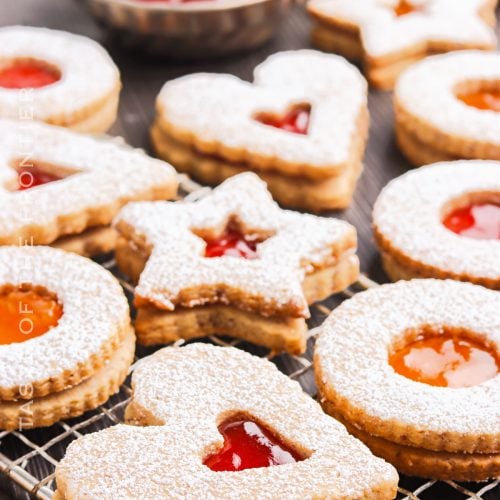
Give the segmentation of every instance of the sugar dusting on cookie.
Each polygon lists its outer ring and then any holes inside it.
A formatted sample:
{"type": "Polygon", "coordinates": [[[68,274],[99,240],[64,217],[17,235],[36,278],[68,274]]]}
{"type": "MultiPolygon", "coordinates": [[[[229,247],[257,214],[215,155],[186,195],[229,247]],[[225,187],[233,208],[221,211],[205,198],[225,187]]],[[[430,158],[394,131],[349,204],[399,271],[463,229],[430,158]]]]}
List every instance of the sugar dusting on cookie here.
{"type": "Polygon", "coordinates": [[[158,498],[167,495],[182,498],[217,498],[226,497],[277,498],[332,497],[355,498],[370,497],[377,493],[389,498],[395,495],[398,477],[394,468],[370,454],[367,448],[349,435],[339,423],[324,414],[318,404],[302,391],[298,383],[286,378],[271,363],[236,349],[196,344],[180,348],[165,348],[142,362],[134,376],[134,397],[132,405],[147,411],[159,425],[162,421],[167,425],[144,428],[122,425],[85,437],[71,444],[56,473],[58,486],[66,496],[84,496],[110,499],[118,496],[158,498]],[[222,445],[222,438],[217,429],[220,420],[241,411],[261,421],[308,458],[298,463],[252,469],[239,472],[214,472],[202,463],[204,458],[222,445]]]}
{"type": "Polygon", "coordinates": [[[191,307],[213,301],[215,289],[216,302],[231,303],[233,297],[245,294],[244,308],[255,308],[263,314],[282,313],[298,317],[308,317],[309,313],[302,285],[306,273],[336,262],[341,255],[355,253],[355,229],[346,222],[283,210],[273,201],[264,183],[255,174],[247,173],[229,179],[202,200],[192,203],[147,202],[131,204],[124,208],[114,222],[117,229],[133,240],[144,242],[153,249],[136,289],[136,296],[166,310],[173,310],[177,305],[191,307]],[[195,234],[202,232],[218,237],[230,221],[236,221],[244,234],[257,236],[264,241],[258,245],[256,250],[258,258],[250,260],[227,257],[212,259],[204,258],[205,241],[195,234]]]}

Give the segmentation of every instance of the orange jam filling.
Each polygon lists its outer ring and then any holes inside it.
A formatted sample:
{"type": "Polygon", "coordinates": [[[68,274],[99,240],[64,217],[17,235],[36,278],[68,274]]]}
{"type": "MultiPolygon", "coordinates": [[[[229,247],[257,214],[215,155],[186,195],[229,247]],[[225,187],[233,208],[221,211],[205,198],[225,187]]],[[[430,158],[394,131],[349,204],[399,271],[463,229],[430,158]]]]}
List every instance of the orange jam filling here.
{"type": "Polygon", "coordinates": [[[35,166],[26,167],[20,167],[17,169],[18,175],[18,185],[17,190],[20,191],[27,190],[31,188],[56,181],[62,178],[52,174],[43,171],[35,166]]]}
{"type": "Polygon", "coordinates": [[[0,345],[23,342],[42,335],[58,324],[58,322],[62,315],[63,309],[56,299],[47,294],[41,294],[31,290],[14,290],[9,292],[0,293],[0,345]]]}
{"type": "Polygon", "coordinates": [[[258,242],[246,239],[244,235],[234,230],[226,230],[219,238],[212,240],[206,240],[205,257],[209,258],[226,256],[250,259],[254,259],[258,256],[256,251],[258,242]]]}
{"type": "Polygon", "coordinates": [[[292,107],[282,115],[279,115],[267,113],[261,113],[254,118],[261,123],[293,133],[304,135],[308,133],[311,109],[310,105],[300,104],[292,107]]]}
{"type": "Polygon", "coordinates": [[[500,91],[491,90],[481,90],[472,92],[459,94],[458,97],[460,100],[469,106],[471,106],[481,110],[489,110],[493,111],[500,112],[500,91]]]}
{"type": "Polygon", "coordinates": [[[219,427],[219,431],[224,438],[223,448],[218,452],[207,457],[203,463],[213,471],[238,471],[255,468],[267,467],[298,462],[303,459],[271,431],[262,425],[252,420],[246,419],[230,420],[222,423],[219,427]]]}
{"type": "Polygon", "coordinates": [[[451,334],[446,333],[436,336],[420,336],[414,341],[391,354],[389,358],[389,363],[397,373],[415,381],[435,386],[456,388],[473,386],[479,384],[496,376],[498,372],[500,362],[494,351],[489,349],[481,343],[471,339],[451,334]]]}
{"type": "Polygon", "coordinates": [[[12,62],[12,64],[0,70],[0,87],[11,89],[36,88],[40,88],[54,83],[60,80],[60,76],[59,72],[55,70],[48,65],[40,61],[31,60],[21,61],[12,62]]]}
{"type": "Polygon", "coordinates": [[[457,209],[450,213],[443,221],[444,226],[457,234],[471,238],[478,239],[493,239],[500,240],[500,205],[488,203],[482,204],[474,204],[463,208],[457,209]]]}
{"type": "Polygon", "coordinates": [[[421,7],[412,4],[412,3],[405,0],[400,0],[393,8],[394,12],[397,17],[403,16],[422,9],[421,7]]]}

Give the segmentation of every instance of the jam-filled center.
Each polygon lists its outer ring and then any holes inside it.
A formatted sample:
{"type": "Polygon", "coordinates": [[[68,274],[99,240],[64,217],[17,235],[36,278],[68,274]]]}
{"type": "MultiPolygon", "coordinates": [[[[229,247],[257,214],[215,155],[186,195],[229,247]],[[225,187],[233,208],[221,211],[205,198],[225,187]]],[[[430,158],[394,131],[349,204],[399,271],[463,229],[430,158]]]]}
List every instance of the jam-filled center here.
{"type": "Polygon", "coordinates": [[[389,355],[389,362],[396,372],[412,380],[435,386],[456,388],[473,386],[495,377],[499,368],[499,360],[494,351],[477,341],[456,334],[446,333],[439,335],[421,335],[412,342],[397,350],[389,355]]]}
{"type": "Polygon", "coordinates": [[[488,110],[498,112],[500,112],[500,90],[479,90],[477,91],[467,92],[463,93],[459,93],[457,97],[463,102],[469,106],[474,107],[480,110],[488,110]]]}
{"type": "Polygon", "coordinates": [[[257,258],[257,241],[248,239],[245,235],[234,229],[228,229],[219,237],[215,239],[206,239],[205,257],[212,258],[225,256],[249,259],[253,259],[257,258]]]}
{"type": "Polygon", "coordinates": [[[58,324],[63,312],[62,306],[55,297],[47,293],[38,292],[34,290],[17,290],[6,291],[0,292],[0,345],[23,342],[42,335],[58,324]]]}
{"type": "Polygon", "coordinates": [[[16,169],[18,174],[17,191],[22,191],[60,180],[64,177],[46,171],[35,165],[32,166],[21,166],[16,169]]]}
{"type": "Polygon", "coordinates": [[[394,14],[398,17],[399,17],[418,11],[422,10],[421,6],[414,5],[414,4],[408,1],[404,0],[400,0],[393,8],[394,14]]]}
{"type": "Polygon", "coordinates": [[[9,89],[40,88],[53,84],[60,80],[61,76],[60,72],[45,62],[31,59],[13,61],[13,62],[0,69],[0,87],[9,89]]]}
{"type": "Polygon", "coordinates": [[[454,210],[445,217],[443,221],[444,226],[455,233],[467,237],[477,239],[500,239],[500,205],[489,203],[483,203],[479,204],[474,204],[454,210]]]}
{"type": "Polygon", "coordinates": [[[263,124],[284,130],[288,132],[305,135],[308,133],[309,125],[310,121],[311,107],[309,104],[298,104],[291,107],[283,114],[277,114],[265,112],[260,113],[255,116],[256,120],[263,124]]]}
{"type": "Polygon", "coordinates": [[[219,431],[224,438],[223,448],[218,452],[207,457],[203,463],[213,471],[239,471],[247,469],[273,466],[293,463],[303,460],[297,452],[288,446],[268,428],[248,418],[234,419],[223,422],[219,427],[219,431]]]}

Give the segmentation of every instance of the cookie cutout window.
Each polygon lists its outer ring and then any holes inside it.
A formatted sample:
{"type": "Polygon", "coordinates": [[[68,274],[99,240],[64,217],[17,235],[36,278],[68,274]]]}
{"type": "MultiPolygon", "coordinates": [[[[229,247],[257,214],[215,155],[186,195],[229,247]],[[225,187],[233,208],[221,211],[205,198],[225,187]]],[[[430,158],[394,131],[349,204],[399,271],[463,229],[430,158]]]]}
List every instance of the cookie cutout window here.
{"type": "Polygon", "coordinates": [[[249,469],[275,466],[299,462],[305,459],[301,454],[290,446],[270,428],[253,417],[242,414],[238,414],[225,419],[219,424],[218,429],[220,433],[224,438],[224,444],[221,450],[205,458],[203,463],[213,471],[238,471],[249,469]]]}
{"type": "Polygon", "coordinates": [[[484,240],[500,240],[500,195],[491,195],[479,193],[474,193],[467,196],[465,200],[458,200],[450,202],[450,208],[446,209],[442,222],[447,229],[461,236],[469,238],[484,240]]]}
{"type": "Polygon", "coordinates": [[[54,84],[60,80],[62,76],[61,71],[53,65],[45,61],[31,58],[17,58],[13,60],[8,61],[0,66],[0,87],[8,89],[42,88],[54,84]]]}
{"type": "Polygon", "coordinates": [[[24,285],[19,287],[3,287],[0,291],[0,345],[24,342],[31,339],[41,336],[57,325],[63,313],[63,307],[55,294],[43,288],[24,285]]]}
{"type": "Polygon", "coordinates": [[[468,106],[484,111],[487,110],[489,111],[500,112],[500,81],[495,82],[467,82],[458,86],[455,94],[458,99],[468,106]]]}
{"type": "Polygon", "coordinates": [[[434,386],[455,388],[470,387],[479,384],[496,376],[500,365],[500,360],[494,350],[476,338],[469,332],[465,332],[458,329],[446,328],[440,332],[430,328],[424,328],[419,331],[407,334],[404,341],[389,354],[389,363],[397,373],[412,380],[434,386]]]}
{"type": "Polygon", "coordinates": [[[309,129],[311,110],[311,105],[307,103],[302,103],[291,106],[282,114],[270,112],[259,112],[254,115],[254,119],[262,124],[281,129],[285,131],[297,134],[307,135],[309,129]]]}
{"type": "Polygon", "coordinates": [[[6,187],[9,191],[16,192],[23,191],[61,180],[82,171],[73,169],[62,166],[50,164],[43,162],[29,160],[14,160],[10,165],[17,173],[17,179],[8,181],[6,187]]]}
{"type": "Polygon", "coordinates": [[[422,12],[426,8],[422,5],[417,5],[410,2],[406,0],[399,0],[397,4],[393,6],[394,14],[398,17],[405,16],[405,15],[417,12],[422,12]]]}

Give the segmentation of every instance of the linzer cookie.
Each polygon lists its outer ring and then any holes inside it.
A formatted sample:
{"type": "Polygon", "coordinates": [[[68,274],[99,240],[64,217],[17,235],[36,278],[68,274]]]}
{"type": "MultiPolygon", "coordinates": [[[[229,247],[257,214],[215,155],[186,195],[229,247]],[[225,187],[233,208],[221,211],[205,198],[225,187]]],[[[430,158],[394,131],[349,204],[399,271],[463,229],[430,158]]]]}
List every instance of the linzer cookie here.
{"type": "Polygon", "coordinates": [[[151,131],[153,145],[159,156],[168,160],[178,169],[208,184],[217,184],[229,177],[247,171],[253,171],[266,181],[276,201],[286,206],[314,211],[343,208],[349,205],[358,178],[362,169],[362,160],[368,131],[367,89],[366,82],[357,69],[342,58],[309,50],[276,53],[255,69],[255,77],[253,85],[230,75],[212,74],[195,74],[166,82],[157,99],[157,115],[151,131]]]}
{"type": "Polygon", "coordinates": [[[109,272],[89,260],[73,254],[47,247],[1,247],[0,252],[0,391],[0,429],[23,429],[50,425],[62,419],[77,416],[100,405],[116,392],[126,376],[134,354],[135,338],[130,324],[128,303],[118,282],[109,272]]]}
{"type": "Polygon", "coordinates": [[[91,39],[65,32],[36,27],[18,26],[0,27],[0,117],[27,120],[35,119],[71,128],[80,132],[93,133],[104,132],[110,128],[116,117],[121,86],[119,71],[105,49],[91,39]]]}
{"type": "MultiPolygon", "coordinates": [[[[308,10],[316,22],[312,35],[313,43],[323,50],[337,52],[351,59],[362,62],[367,76],[371,84],[382,89],[392,89],[400,73],[409,66],[428,55],[456,50],[469,49],[494,50],[496,46],[496,37],[493,28],[496,22],[495,11],[497,0],[462,0],[458,2],[444,0],[309,0],[308,10]]],[[[436,109],[439,109],[440,101],[436,99],[436,109]]]]}
{"type": "Polygon", "coordinates": [[[131,200],[169,199],[176,195],[177,185],[175,170],[164,162],[150,158],[142,152],[111,140],[101,140],[42,123],[0,120],[0,245],[48,244],[87,255],[92,255],[114,249],[116,234],[108,225],[121,207],[131,200]]]}
{"type": "Polygon", "coordinates": [[[398,81],[395,90],[396,133],[399,147],[406,157],[417,166],[434,162],[461,158],[470,159],[487,159],[500,160],[500,54],[477,51],[462,51],[428,58],[405,71],[398,81]]]}
{"type": "Polygon", "coordinates": [[[390,182],[382,191],[374,206],[373,221],[376,243],[381,253],[384,268],[392,281],[422,277],[449,278],[476,283],[496,290],[500,290],[500,162],[475,160],[446,162],[427,166],[408,173],[390,182]]]}
{"type": "Polygon", "coordinates": [[[385,285],[357,295],[337,308],[323,325],[316,346],[314,365],[321,402],[325,411],[342,421],[352,434],[365,442],[372,452],[390,462],[402,473],[443,480],[480,481],[498,477],[500,473],[500,326],[497,318],[500,307],[500,293],[473,284],[430,279],[385,285]]]}
{"type": "Polygon", "coordinates": [[[305,351],[307,327],[305,319],[309,317],[308,304],[345,288],[357,279],[359,264],[356,254],[356,233],[354,227],[342,221],[282,210],[272,199],[264,183],[255,174],[247,173],[230,178],[199,202],[178,202],[130,203],[119,213],[114,224],[119,233],[116,256],[119,268],[139,284],[134,293],[138,312],[135,324],[139,342],[146,345],[170,342],[180,338],[189,339],[212,334],[226,334],[265,346],[272,350],[299,353],[305,351]]]}
{"type": "Polygon", "coordinates": [[[323,412],[317,402],[302,391],[299,384],[278,371],[272,363],[236,349],[197,344],[184,347],[162,349],[140,364],[133,376],[133,398],[126,412],[126,422],[137,425],[119,425],[81,438],[71,443],[56,470],[59,499],[96,498],[102,499],[129,498],[269,498],[392,499],[396,496],[398,475],[392,466],[371,454],[362,443],[348,434],[343,426],[323,412]]]}

